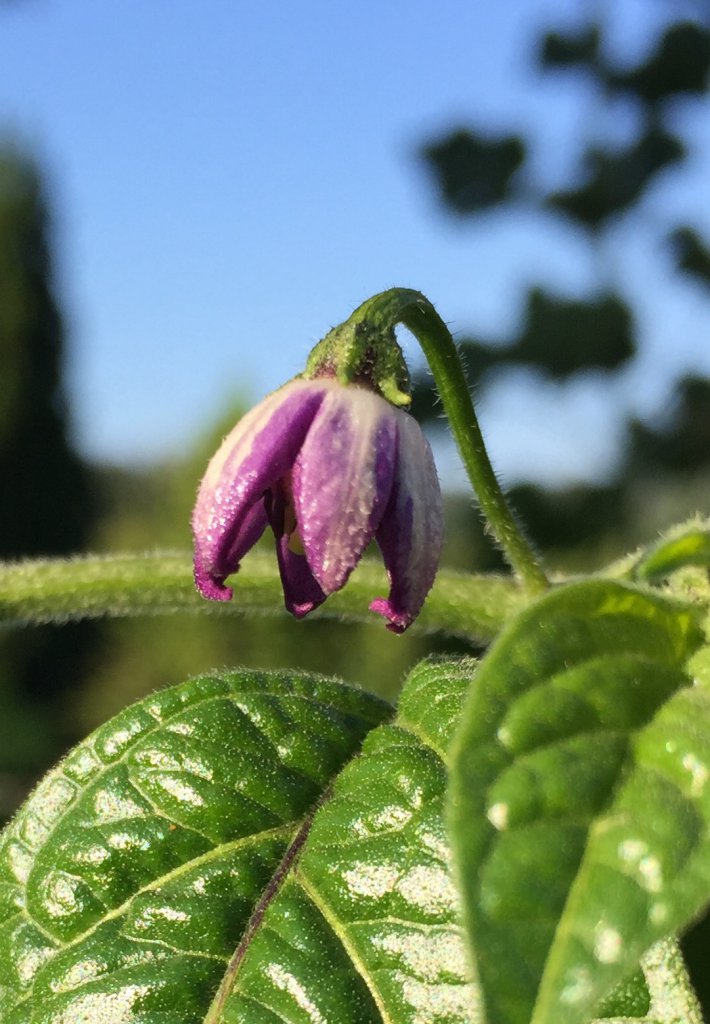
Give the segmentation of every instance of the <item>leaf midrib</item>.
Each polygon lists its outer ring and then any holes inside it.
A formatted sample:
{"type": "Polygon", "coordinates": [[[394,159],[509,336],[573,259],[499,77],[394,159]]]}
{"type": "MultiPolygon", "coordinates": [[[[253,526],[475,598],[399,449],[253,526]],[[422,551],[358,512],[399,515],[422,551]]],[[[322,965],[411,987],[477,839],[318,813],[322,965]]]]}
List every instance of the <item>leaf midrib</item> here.
{"type": "MultiPolygon", "coordinates": [[[[383,1003],[379,987],[375,982],[370,971],[349,940],[337,917],[332,913],[326,900],[322,898],[317,886],[302,870],[295,870],[294,879],[325,921],[347,954],[354,968],[365,983],[381,1018],[381,1024],[396,1024],[383,1003]]],[[[399,714],[394,720],[380,728],[399,729],[412,735],[422,746],[436,757],[446,770],[448,763],[445,752],[436,745],[420,724],[412,722],[399,714]]],[[[219,1022],[205,1021],[205,1024],[219,1024],[219,1022]]]]}
{"type": "Polygon", "coordinates": [[[293,869],[308,837],[315,815],[320,807],[331,795],[332,787],[328,787],[307,813],[257,902],[235,951],[229,962],[218,989],[204,1019],[204,1024],[219,1024],[222,1012],[233,990],[240,967],[271,903],[276,899],[284,883],[293,869]]]}
{"type": "MultiPolygon", "coordinates": [[[[177,867],[137,890],[122,904],[105,915],[84,932],[67,942],[63,942],[50,934],[37,923],[27,909],[23,908],[16,916],[23,917],[34,925],[56,945],[56,953],[63,953],[84,941],[105,924],[127,912],[133,901],[143,894],[156,890],[184,873],[221,855],[272,838],[278,838],[282,832],[286,839],[298,824],[288,823],[281,826],[232,841],[221,845],[177,867]]],[[[19,1006],[33,997],[34,982],[23,994],[17,996],[14,1006],[19,1006]]],[[[209,957],[224,962],[224,958],[209,957]]],[[[205,956],[198,953],[188,955],[205,956]]],[[[51,963],[51,958],[46,963],[51,963]]]]}
{"type": "MultiPolygon", "coordinates": [[[[271,903],[277,898],[283,885],[289,878],[299,886],[326,923],[347,954],[354,969],[364,981],[381,1018],[381,1024],[395,1024],[383,1003],[379,990],[366,966],[346,936],[337,917],[333,914],[314,883],[297,866],[299,857],[308,838],[316,813],[332,797],[333,787],[332,783],[315,803],[299,828],[258,902],[204,1019],[203,1024],[220,1024],[221,1015],[235,987],[240,967],[271,903]]],[[[446,753],[435,744],[422,727],[398,715],[394,720],[379,728],[400,728],[411,735],[437,758],[446,769],[447,765],[446,753]]]]}

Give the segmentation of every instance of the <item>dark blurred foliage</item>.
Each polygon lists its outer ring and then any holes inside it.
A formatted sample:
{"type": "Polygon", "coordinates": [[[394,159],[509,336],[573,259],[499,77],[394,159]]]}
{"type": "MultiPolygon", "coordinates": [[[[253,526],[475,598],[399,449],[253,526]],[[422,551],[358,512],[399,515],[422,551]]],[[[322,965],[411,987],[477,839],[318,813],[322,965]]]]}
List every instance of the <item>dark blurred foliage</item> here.
{"type": "Polygon", "coordinates": [[[675,95],[690,94],[701,96],[707,92],[710,63],[710,30],[697,23],[683,21],[669,26],[646,61],[629,71],[622,71],[609,67],[605,69],[605,79],[608,89],[627,92],[649,106],[653,106],[675,95]]]}
{"type": "Polygon", "coordinates": [[[46,207],[36,169],[28,160],[8,149],[0,153],[0,349],[4,380],[0,397],[0,473],[5,484],[0,499],[0,558],[62,553],[83,548],[90,523],[91,496],[85,468],[70,444],[66,405],[61,376],[63,368],[63,324],[52,293],[52,279],[46,207]]]}
{"type": "Polygon", "coordinates": [[[599,54],[600,32],[599,26],[592,24],[584,27],[577,33],[569,33],[561,34],[555,31],[549,31],[542,38],[539,52],[541,61],[544,67],[549,68],[595,67],[598,62],[599,54]]]}
{"type": "Polygon", "coordinates": [[[529,293],[526,317],[521,335],[509,348],[508,357],[512,362],[525,363],[541,369],[553,378],[563,379],[580,370],[587,368],[610,370],[618,368],[635,353],[632,320],[625,303],[617,295],[607,294],[586,301],[568,300],[550,295],[539,288],[533,288],[529,293]],[[570,336],[575,338],[575,345],[569,345],[570,336]]]}
{"type": "Polygon", "coordinates": [[[692,277],[706,288],[710,288],[710,251],[698,234],[693,228],[682,226],[671,233],[669,239],[678,269],[692,277]]]}
{"type": "MultiPolygon", "coordinates": [[[[0,148],[0,363],[2,370],[0,409],[0,557],[7,560],[30,556],[69,554],[86,547],[96,510],[88,472],[72,445],[62,380],[64,336],[62,319],[54,299],[47,208],[38,172],[32,162],[9,145],[0,148]]],[[[0,724],[0,771],[20,766],[29,773],[46,763],[47,751],[59,752],[72,730],[59,712],[63,698],[81,674],[90,628],[77,626],[60,631],[44,628],[25,633],[0,633],[0,692],[3,708],[0,724]]]]}
{"type": "Polygon", "coordinates": [[[426,145],[422,152],[436,174],[445,202],[460,214],[475,213],[504,201],[511,195],[511,180],[524,161],[526,154],[523,141],[515,136],[497,139],[489,139],[465,129],[461,129],[450,134],[439,142],[426,145]]]}
{"type": "Polygon", "coordinates": [[[684,20],[668,24],[651,52],[642,63],[630,69],[623,69],[606,60],[602,51],[603,25],[592,23],[575,32],[561,33],[551,30],[543,36],[538,51],[540,64],[543,69],[575,69],[591,72],[608,93],[627,93],[649,108],[677,95],[702,95],[707,92],[710,63],[710,30],[699,22],[684,20]]]}
{"type": "Polygon", "coordinates": [[[685,155],[684,146],[675,136],[652,124],[640,138],[627,148],[613,152],[592,145],[586,152],[583,159],[585,184],[579,188],[551,193],[546,204],[591,229],[601,230],[613,215],[627,210],[640,199],[656,174],[670,165],[681,161],[685,155]]]}
{"type": "MultiPolygon", "coordinates": [[[[551,379],[562,381],[584,369],[611,371],[620,367],[634,355],[636,350],[632,319],[627,305],[619,296],[609,293],[583,301],[554,296],[536,286],[528,292],[525,318],[518,337],[502,344],[464,337],[459,340],[458,348],[466,367],[469,378],[479,386],[488,372],[512,365],[541,370],[551,379]]],[[[421,375],[416,381],[412,404],[413,413],[423,421],[438,414],[437,398],[431,386],[422,386],[423,379],[421,375]]]]}
{"type": "Polygon", "coordinates": [[[670,408],[658,424],[649,426],[637,420],[632,420],[630,425],[631,435],[630,462],[637,472],[654,472],[661,470],[670,473],[678,473],[698,470],[706,467],[710,458],[710,380],[684,376],[677,384],[670,408]]]}

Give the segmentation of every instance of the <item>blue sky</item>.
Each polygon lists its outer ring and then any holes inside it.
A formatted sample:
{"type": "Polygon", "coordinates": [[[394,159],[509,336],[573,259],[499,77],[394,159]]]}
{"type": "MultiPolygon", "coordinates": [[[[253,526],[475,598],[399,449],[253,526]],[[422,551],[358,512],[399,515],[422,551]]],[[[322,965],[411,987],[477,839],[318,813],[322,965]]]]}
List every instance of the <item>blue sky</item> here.
{"type": "MultiPolygon", "coordinates": [[[[574,294],[592,287],[598,271],[584,245],[565,228],[521,211],[517,217],[490,214],[474,223],[461,224],[443,213],[416,154],[417,144],[464,122],[493,132],[534,131],[530,178],[560,185],[572,172],[570,144],[583,138],[593,118],[599,130],[623,138],[634,112],[607,114],[588,85],[540,76],[532,65],[530,41],[544,26],[576,23],[589,5],[583,0],[529,0],[349,3],[320,0],[120,0],[18,0],[0,7],[0,127],[38,155],[46,169],[53,199],[60,297],[67,314],[70,347],[69,386],[78,443],[94,459],[135,462],[182,452],[236,394],[256,399],[300,370],[310,346],[368,295],[396,284],[424,290],[456,330],[505,337],[521,314],[522,287],[538,282],[574,294]]],[[[631,298],[640,298],[645,357],[611,389],[585,379],[566,392],[547,386],[524,390],[514,381],[492,390],[480,408],[484,428],[507,479],[535,473],[562,480],[601,475],[618,441],[619,403],[650,415],[663,398],[669,377],[693,366],[710,371],[704,300],[691,286],[669,287],[656,261],[658,228],[669,218],[693,215],[710,232],[710,178],[707,150],[694,153],[682,187],[658,185],[638,232],[610,241],[608,263],[631,298]]],[[[611,43],[628,57],[641,56],[669,7],[660,0],[614,0],[611,43]]],[[[710,116],[679,107],[678,124],[695,135],[710,129],[710,116]]]]}

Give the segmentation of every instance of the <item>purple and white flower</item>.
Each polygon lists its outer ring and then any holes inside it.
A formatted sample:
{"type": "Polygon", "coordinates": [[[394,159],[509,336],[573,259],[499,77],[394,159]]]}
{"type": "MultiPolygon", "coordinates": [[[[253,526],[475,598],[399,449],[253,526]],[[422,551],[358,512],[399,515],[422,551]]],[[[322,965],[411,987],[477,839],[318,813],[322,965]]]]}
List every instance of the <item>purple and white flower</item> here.
{"type": "Polygon", "coordinates": [[[196,583],[203,597],[229,601],[233,592],[224,582],[270,523],[276,539],[277,555],[287,609],[300,619],[344,585],[373,536],[380,547],[391,584],[388,598],[377,598],[369,607],[387,618],[389,630],[403,632],[420,611],[438,568],[443,536],[441,493],[430,448],[414,418],[365,386],[341,384],[331,377],[293,380],[261,402],[238,422],[212,459],[201,484],[193,517],[196,583]]]}

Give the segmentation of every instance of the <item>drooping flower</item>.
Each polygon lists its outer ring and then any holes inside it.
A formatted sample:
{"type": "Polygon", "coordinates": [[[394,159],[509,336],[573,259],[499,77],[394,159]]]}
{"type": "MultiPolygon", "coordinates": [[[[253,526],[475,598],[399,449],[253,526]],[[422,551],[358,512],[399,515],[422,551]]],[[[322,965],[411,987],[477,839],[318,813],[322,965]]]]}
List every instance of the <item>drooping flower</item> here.
{"type": "Polygon", "coordinates": [[[372,538],[377,539],[390,580],[390,596],[372,601],[371,609],[382,614],[393,632],[403,632],[420,611],[438,568],[443,535],[441,494],[430,448],[414,418],[360,383],[343,385],[330,375],[310,379],[295,379],[270,395],[237,423],[209,464],[200,488],[192,522],[195,541],[195,583],[204,597],[229,601],[233,590],[224,583],[269,524],[274,532],[286,607],[297,617],[303,617],[344,585],[372,538]]]}

